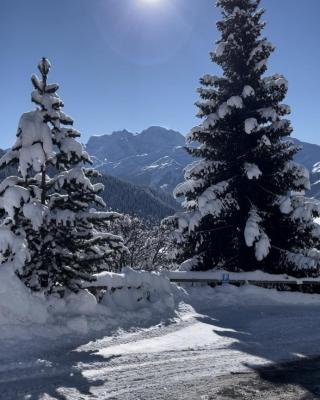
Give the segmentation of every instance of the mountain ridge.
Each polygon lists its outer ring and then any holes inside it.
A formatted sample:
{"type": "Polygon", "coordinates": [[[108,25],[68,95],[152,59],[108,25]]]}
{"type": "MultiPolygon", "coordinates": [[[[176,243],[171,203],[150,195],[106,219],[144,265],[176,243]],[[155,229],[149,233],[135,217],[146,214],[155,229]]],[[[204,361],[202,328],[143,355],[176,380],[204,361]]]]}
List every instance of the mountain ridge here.
{"type": "MultiPolygon", "coordinates": [[[[184,149],[185,137],[179,132],[155,126],[142,131],[143,135],[137,138],[144,144],[131,146],[132,137],[141,135],[141,133],[132,133],[126,130],[118,131],[110,135],[93,136],[89,139],[100,149],[100,155],[104,155],[105,147],[101,145],[101,137],[103,142],[105,137],[111,137],[118,142],[121,137],[127,138],[130,147],[134,149],[133,153],[119,160],[119,153],[112,155],[117,161],[111,162],[99,159],[91,153],[95,165],[103,175],[99,180],[106,186],[102,195],[108,207],[114,210],[158,221],[167,216],[174,214],[181,207],[175,200],[172,195],[173,188],[184,179],[183,174],[184,167],[194,160],[184,149]],[[139,154],[141,149],[148,149],[148,145],[157,148],[152,152],[139,154]],[[152,141],[154,132],[158,136],[157,141],[152,141]]],[[[295,161],[305,166],[310,171],[311,189],[306,195],[320,198],[320,172],[312,173],[313,166],[320,161],[320,145],[305,142],[295,138],[289,138],[296,144],[302,146],[302,150],[295,156],[295,161]]],[[[5,170],[0,171],[0,180],[17,172],[10,167],[5,170]]],[[[119,145],[119,141],[113,148],[113,151],[119,145]]],[[[0,156],[6,152],[0,149],[0,156]]],[[[89,153],[90,145],[85,147],[89,153]]],[[[111,141],[107,139],[107,144],[111,141]]]]}
{"type": "Polygon", "coordinates": [[[161,189],[171,194],[176,185],[183,180],[183,169],[188,163],[192,162],[192,158],[187,153],[184,148],[185,144],[185,137],[180,133],[176,131],[157,126],[152,126],[139,133],[134,133],[124,130],[98,136],[96,135],[90,138],[85,148],[93,158],[94,163],[97,168],[104,173],[107,173],[135,184],[151,186],[161,189]]]}
{"type": "MultiPolygon", "coordinates": [[[[144,185],[153,187],[171,194],[176,185],[184,180],[184,167],[195,160],[185,150],[185,137],[177,131],[157,126],[152,126],[139,133],[132,133],[125,129],[100,136],[96,135],[90,138],[86,146],[87,151],[93,158],[95,166],[101,171],[137,185],[144,185]]],[[[317,182],[320,178],[320,172],[316,174],[312,173],[313,166],[320,161],[320,145],[305,142],[295,138],[288,138],[297,144],[303,147],[295,157],[295,161],[302,164],[309,170],[312,187],[308,195],[320,197],[320,186],[317,182]]]]}

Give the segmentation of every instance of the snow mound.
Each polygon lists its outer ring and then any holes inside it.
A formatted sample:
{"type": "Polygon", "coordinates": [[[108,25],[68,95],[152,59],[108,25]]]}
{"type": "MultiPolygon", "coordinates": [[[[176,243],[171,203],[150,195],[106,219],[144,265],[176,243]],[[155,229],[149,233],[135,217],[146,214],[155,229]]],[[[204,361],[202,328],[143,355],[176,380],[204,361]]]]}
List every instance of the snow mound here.
{"type": "Polygon", "coordinates": [[[0,271],[0,323],[1,329],[9,325],[11,326],[33,324],[43,324],[47,322],[48,316],[45,300],[31,293],[19,279],[15,274],[13,268],[10,266],[1,266],[0,271]]]}
{"type": "Polygon", "coordinates": [[[204,306],[209,306],[214,308],[223,307],[227,307],[272,306],[282,305],[295,306],[301,305],[320,306],[320,296],[317,294],[308,294],[297,292],[281,292],[274,289],[266,289],[251,285],[244,285],[240,287],[227,284],[215,288],[207,287],[201,287],[187,288],[185,301],[188,302],[194,306],[198,303],[204,306]]]}
{"type": "Polygon", "coordinates": [[[86,282],[87,286],[97,290],[97,297],[87,289],[82,290],[78,293],[68,293],[62,298],[55,296],[47,298],[39,293],[35,294],[28,289],[15,274],[11,265],[1,266],[0,273],[0,339],[7,339],[11,337],[31,338],[35,336],[43,336],[58,337],[62,335],[78,333],[76,334],[84,335],[92,331],[124,326],[135,326],[141,321],[159,319],[175,312],[175,305],[174,294],[182,290],[173,285],[166,276],[142,271],[137,272],[127,268],[120,274],[105,272],[96,275],[96,281],[90,284],[86,282]],[[103,292],[99,291],[99,287],[106,288],[103,292]]]}
{"type": "Polygon", "coordinates": [[[174,287],[166,276],[156,272],[136,271],[129,268],[124,268],[122,273],[118,274],[109,272],[104,272],[95,275],[96,281],[86,285],[93,287],[103,287],[108,288],[104,295],[101,303],[111,309],[120,307],[127,310],[134,310],[146,306],[151,303],[154,304],[158,303],[160,308],[174,308],[173,293],[174,287]]]}

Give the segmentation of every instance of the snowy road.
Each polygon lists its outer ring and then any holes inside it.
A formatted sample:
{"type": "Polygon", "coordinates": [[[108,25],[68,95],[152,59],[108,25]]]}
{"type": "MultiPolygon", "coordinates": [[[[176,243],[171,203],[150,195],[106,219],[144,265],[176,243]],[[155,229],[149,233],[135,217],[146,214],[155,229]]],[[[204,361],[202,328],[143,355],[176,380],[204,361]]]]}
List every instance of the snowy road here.
{"type": "MultiPolygon", "coordinates": [[[[207,308],[195,307],[196,312],[186,309],[180,322],[143,329],[131,333],[121,332],[115,337],[100,335],[99,339],[91,341],[86,338],[67,338],[59,343],[55,341],[47,344],[42,337],[35,343],[26,342],[17,349],[8,352],[11,343],[6,343],[6,350],[2,351],[0,371],[0,398],[4,400],[38,400],[139,399],[251,399],[308,399],[318,398],[320,383],[310,382],[310,371],[316,374],[320,367],[320,363],[310,364],[304,357],[320,353],[320,307],[313,305],[292,306],[288,305],[277,306],[269,305],[258,306],[234,306],[207,308]],[[274,373],[252,374],[256,367],[290,360],[300,360],[302,372],[290,375],[287,379],[283,374],[284,389],[274,384],[274,373]],[[303,373],[307,374],[309,379],[303,380],[303,373]]],[[[319,372],[315,379],[319,382],[319,372]]]]}

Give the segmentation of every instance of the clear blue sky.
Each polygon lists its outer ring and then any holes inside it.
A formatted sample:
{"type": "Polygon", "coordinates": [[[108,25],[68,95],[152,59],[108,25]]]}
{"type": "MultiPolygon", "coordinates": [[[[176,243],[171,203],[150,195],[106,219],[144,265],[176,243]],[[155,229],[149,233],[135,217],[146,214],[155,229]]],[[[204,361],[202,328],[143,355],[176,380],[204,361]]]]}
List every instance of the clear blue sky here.
{"type": "MultiPolygon", "coordinates": [[[[65,103],[65,112],[74,117],[77,129],[81,130],[83,143],[93,134],[102,134],[125,128],[137,132],[151,125],[162,125],[186,133],[196,123],[194,102],[198,99],[195,91],[200,76],[204,73],[217,73],[216,67],[209,61],[208,52],[214,48],[214,41],[218,38],[215,23],[219,16],[213,0],[128,0],[0,0],[0,67],[1,107],[0,147],[9,147],[14,140],[19,116],[34,107],[30,102],[31,83],[30,78],[40,57],[47,56],[53,64],[51,80],[59,82],[61,86],[60,94],[65,103]]],[[[265,35],[278,47],[270,62],[270,73],[277,72],[282,73],[288,78],[290,86],[287,102],[293,108],[292,119],[295,130],[294,135],[300,139],[320,144],[320,26],[319,22],[320,0],[263,0],[262,4],[267,10],[265,18],[268,23],[265,35]]]]}

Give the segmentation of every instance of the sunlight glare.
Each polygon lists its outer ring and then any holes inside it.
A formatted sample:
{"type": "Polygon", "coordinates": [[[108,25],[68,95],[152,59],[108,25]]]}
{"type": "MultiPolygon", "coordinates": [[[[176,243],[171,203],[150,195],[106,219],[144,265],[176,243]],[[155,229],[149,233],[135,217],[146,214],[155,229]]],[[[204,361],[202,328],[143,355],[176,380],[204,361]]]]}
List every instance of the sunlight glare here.
{"type": "Polygon", "coordinates": [[[148,4],[152,5],[150,4],[155,4],[160,2],[160,0],[141,0],[142,2],[143,3],[148,4]]]}

